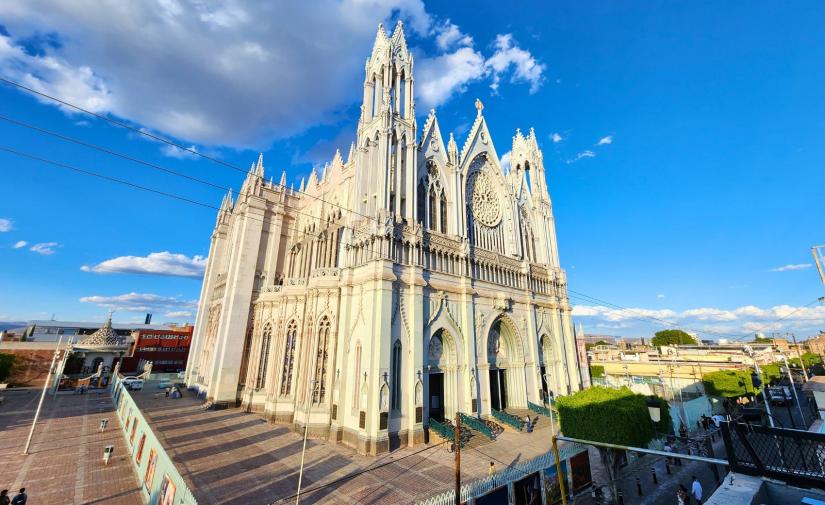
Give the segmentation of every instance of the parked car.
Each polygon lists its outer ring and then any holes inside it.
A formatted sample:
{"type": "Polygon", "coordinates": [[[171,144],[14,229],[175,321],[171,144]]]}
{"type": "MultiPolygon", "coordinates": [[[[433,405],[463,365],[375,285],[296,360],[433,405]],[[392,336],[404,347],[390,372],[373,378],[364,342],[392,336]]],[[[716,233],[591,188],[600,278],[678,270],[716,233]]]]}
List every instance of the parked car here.
{"type": "Polygon", "coordinates": [[[136,379],[136,380],[125,382],[127,389],[132,390],[141,390],[143,389],[144,381],[141,379],[136,379]]]}
{"type": "Polygon", "coordinates": [[[789,402],[790,398],[789,399],[790,392],[789,388],[783,387],[769,387],[767,391],[769,399],[772,404],[779,405],[784,405],[789,402]],[[787,388],[787,394],[785,393],[787,388]]]}

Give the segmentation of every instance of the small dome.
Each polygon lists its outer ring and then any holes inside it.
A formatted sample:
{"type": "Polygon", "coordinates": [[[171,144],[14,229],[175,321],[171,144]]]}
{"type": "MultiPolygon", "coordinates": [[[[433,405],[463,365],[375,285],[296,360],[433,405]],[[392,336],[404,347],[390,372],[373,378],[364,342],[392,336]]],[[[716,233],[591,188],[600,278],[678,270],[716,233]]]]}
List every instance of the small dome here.
{"type": "Polygon", "coordinates": [[[92,334],[85,337],[78,342],[77,347],[91,348],[94,347],[128,347],[124,337],[118,336],[112,328],[111,317],[110,313],[103,326],[92,334]]]}

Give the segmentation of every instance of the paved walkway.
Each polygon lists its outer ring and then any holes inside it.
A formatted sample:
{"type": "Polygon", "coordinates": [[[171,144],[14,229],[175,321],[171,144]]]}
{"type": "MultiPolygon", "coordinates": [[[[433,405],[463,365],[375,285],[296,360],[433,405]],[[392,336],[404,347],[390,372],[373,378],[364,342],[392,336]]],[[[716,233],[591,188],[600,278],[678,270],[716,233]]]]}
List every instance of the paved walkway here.
{"type": "MultiPolygon", "coordinates": [[[[173,399],[155,395],[152,384],[148,382],[143,392],[135,394],[136,401],[201,505],[224,503],[264,504],[294,502],[303,440],[286,426],[268,423],[257,415],[234,409],[219,411],[202,411],[198,400],[187,390],[183,399],[173,399]]],[[[376,504],[381,503],[407,504],[451,488],[454,482],[453,456],[443,444],[424,445],[399,450],[376,457],[364,457],[341,445],[315,440],[308,440],[301,498],[302,503],[376,504]]],[[[486,476],[490,461],[494,461],[498,470],[541,454],[550,449],[549,429],[539,433],[527,434],[505,431],[495,442],[462,452],[462,481],[486,476]]]]}
{"type": "MultiPolygon", "coordinates": [[[[619,488],[623,493],[624,505],[673,505],[677,504],[676,493],[680,484],[691,490],[692,475],[698,478],[703,488],[705,500],[717,489],[716,478],[710,465],[706,463],[683,460],[681,466],[670,465],[671,475],[667,474],[664,457],[645,455],[629,464],[621,470],[619,488]],[[657,482],[653,482],[651,468],[656,468],[657,482]],[[638,476],[643,494],[639,495],[636,482],[638,476]]],[[[594,483],[606,485],[609,479],[596,450],[592,447],[589,452],[594,483]]],[[[569,502],[573,505],[596,505],[603,503],[592,498],[589,490],[569,502]]],[[[725,459],[724,444],[719,432],[714,443],[715,458],[725,459]]],[[[727,475],[727,467],[717,464],[720,479],[727,475]]]]}
{"type": "Polygon", "coordinates": [[[11,497],[22,487],[26,487],[30,505],[49,504],[144,504],[139,485],[129,460],[129,452],[119,429],[110,396],[106,394],[66,395],[62,393],[55,398],[47,395],[28,455],[22,454],[40,394],[39,390],[4,391],[5,402],[0,411],[0,487],[9,489],[11,497]],[[107,445],[115,445],[114,455],[107,466],[102,463],[103,448],[107,445]],[[109,418],[109,427],[104,433],[99,433],[99,420],[103,418],[109,418]]]}

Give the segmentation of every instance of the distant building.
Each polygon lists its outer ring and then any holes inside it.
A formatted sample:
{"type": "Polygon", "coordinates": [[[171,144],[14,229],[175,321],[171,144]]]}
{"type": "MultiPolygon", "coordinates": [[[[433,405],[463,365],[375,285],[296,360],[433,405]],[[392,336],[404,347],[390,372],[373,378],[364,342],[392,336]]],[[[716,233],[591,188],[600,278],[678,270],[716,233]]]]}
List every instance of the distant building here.
{"type": "MultiPolygon", "coordinates": [[[[57,341],[62,335],[66,341],[69,336],[75,336],[74,341],[78,341],[84,336],[93,334],[101,328],[100,322],[61,321],[53,320],[34,320],[29,322],[22,332],[22,339],[29,341],[57,341]]],[[[130,337],[133,331],[144,329],[151,329],[162,330],[167,329],[168,325],[151,325],[137,323],[111,324],[111,330],[119,337],[130,337]]]]}
{"type": "Polygon", "coordinates": [[[121,370],[125,372],[131,372],[143,369],[143,364],[148,361],[152,362],[152,371],[157,372],[176,372],[184,370],[186,366],[194,327],[190,325],[177,327],[173,326],[162,329],[143,329],[137,330],[132,333],[133,342],[130,357],[124,359],[121,370]]]}
{"type": "Polygon", "coordinates": [[[787,354],[790,350],[790,346],[789,342],[785,339],[781,338],[772,338],[770,341],[772,345],[782,352],[787,354]]]}
{"type": "Polygon", "coordinates": [[[825,331],[821,331],[818,336],[814,337],[810,337],[804,344],[807,348],[809,352],[821,355],[825,355],[825,331]]]}

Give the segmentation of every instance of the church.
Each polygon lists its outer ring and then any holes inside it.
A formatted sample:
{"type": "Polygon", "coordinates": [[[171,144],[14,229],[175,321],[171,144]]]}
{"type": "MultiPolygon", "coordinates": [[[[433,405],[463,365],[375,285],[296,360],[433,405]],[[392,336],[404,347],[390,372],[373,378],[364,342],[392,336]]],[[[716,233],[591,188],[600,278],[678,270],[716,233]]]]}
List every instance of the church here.
{"type": "Polygon", "coordinates": [[[211,241],[185,381],[216,405],[240,405],[276,422],[372,455],[423,442],[428,420],[452,419],[457,412],[488,419],[494,410],[518,409],[582,389],[582,381],[564,269],[560,268],[553,214],[541,152],[534,132],[513,135],[509,169],[503,170],[478,99],[475,120],[460,149],[452,134],[444,137],[434,111],[430,111],[420,131],[416,120],[413,57],[407,46],[401,22],[389,36],[381,25],[366,66],[357,136],[345,159],[339,151],[320,173],[314,170],[297,191],[286,187],[285,173],[278,184],[267,178],[262,157],[252,165],[237,195],[227,194],[221,203],[211,241]]]}

